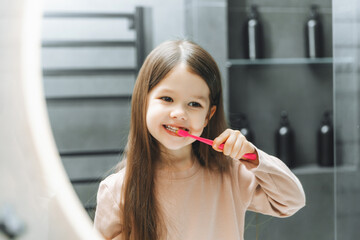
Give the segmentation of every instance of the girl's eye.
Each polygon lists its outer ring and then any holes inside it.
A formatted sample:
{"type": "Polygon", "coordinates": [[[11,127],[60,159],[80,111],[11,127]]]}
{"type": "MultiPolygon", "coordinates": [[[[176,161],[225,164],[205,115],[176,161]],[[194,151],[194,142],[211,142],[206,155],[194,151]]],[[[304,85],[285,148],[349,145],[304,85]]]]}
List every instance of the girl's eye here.
{"type": "Polygon", "coordinates": [[[173,102],[173,99],[170,97],[164,96],[166,97],[163,97],[159,98],[167,102],[173,102]]]}
{"type": "Polygon", "coordinates": [[[201,107],[201,104],[200,104],[196,102],[191,102],[190,101],[189,106],[194,107],[201,107]]]}

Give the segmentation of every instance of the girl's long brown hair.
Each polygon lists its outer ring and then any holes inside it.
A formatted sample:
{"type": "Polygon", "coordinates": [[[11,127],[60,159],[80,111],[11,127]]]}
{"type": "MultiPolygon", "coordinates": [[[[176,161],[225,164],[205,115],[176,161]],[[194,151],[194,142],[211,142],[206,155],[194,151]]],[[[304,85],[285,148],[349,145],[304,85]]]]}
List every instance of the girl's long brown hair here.
{"type": "MultiPolygon", "coordinates": [[[[164,223],[161,216],[155,192],[155,163],[158,159],[160,154],[158,144],[159,144],[151,135],[147,129],[146,121],[147,101],[149,91],[154,87],[176,66],[180,63],[186,63],[189,70],[198,75],[206,82],[210,90],[210,106],[216,106],[216,111],[203,132],[202,137],[213,139],[223,132],[227,126],[224,114],[222,95],[222,90],[220,73],[217,65],[211,55],[195,43],[185,40],[177,40],[163,43],[156,48],[149,54],[140,70],[134,89],[132,97],[131,121],[129,135],[124,159],[126,170],[122,195],[123,206],[122,207],[122,213],[123,233],[124,239],[155,240],[160,238],[165,229],[164,223]]],[[[216,171],[221,174],[228,172],[231,162],[221,153],[216,152],[206,145],[198,142],[193,142],[193,152],[203,167],[216,171]]]]}

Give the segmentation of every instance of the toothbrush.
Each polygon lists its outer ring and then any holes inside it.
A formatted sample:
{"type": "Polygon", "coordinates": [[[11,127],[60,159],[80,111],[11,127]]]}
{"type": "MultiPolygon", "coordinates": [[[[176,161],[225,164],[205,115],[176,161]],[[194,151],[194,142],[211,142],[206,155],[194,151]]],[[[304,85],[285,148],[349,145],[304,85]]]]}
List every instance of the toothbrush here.
{"type": "MultiPolygon", "coordinates": [[[[167,128],[168,129],[173,132],[174,132],[180,136],[185,137],[190,137],[204,143],[209,145],[211,146],[213,145],[213,141],[205,138],[195,136],[190,134],[186,131],[181,129],[167,128]]],[[[243,157],[247,158],[245,159],[256,160],[257,157],[256,154],[252,153],[247,153],[243,155],[243,157]]],[[[220,144],[218,148],[221,150],[223,150],[224,146],[224,144],[220,144]]]]}

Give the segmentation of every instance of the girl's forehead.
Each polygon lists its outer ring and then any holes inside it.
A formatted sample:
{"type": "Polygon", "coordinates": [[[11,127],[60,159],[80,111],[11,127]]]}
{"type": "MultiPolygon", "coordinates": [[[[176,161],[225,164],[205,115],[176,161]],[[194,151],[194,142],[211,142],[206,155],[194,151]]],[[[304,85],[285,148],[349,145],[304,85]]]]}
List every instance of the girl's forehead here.
{"type": "Polygon", "coordinates": [[[164,90],[181,91],[185,94],[190,93],[199,95],[203,95],[208,97],[210,92],[209,88],[206,82],[203,78],[196,74],[190,71],[188,67],[184,64],[179,64],[166,75],[165,78],[160,81],[155,87],[159,90],[164,90]]]}

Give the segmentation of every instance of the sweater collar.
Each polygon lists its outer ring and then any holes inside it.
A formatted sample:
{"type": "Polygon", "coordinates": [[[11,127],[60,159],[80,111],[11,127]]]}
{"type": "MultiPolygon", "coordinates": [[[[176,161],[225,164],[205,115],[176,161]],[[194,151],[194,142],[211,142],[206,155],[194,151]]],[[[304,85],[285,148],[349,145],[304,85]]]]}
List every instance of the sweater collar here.
{"type": "Polygon", "coordinates": [[[196,174],[198,170],[199,170],[201,165],[199,163],[197,159],[196,159],[191,167],[185,170],[179,171],[173,171],[165,169],[160,169],[156,171],[156,178],[163,179],[173,179],[171,180],[180,179],[185,179],[191,177],[196,174]]]}

